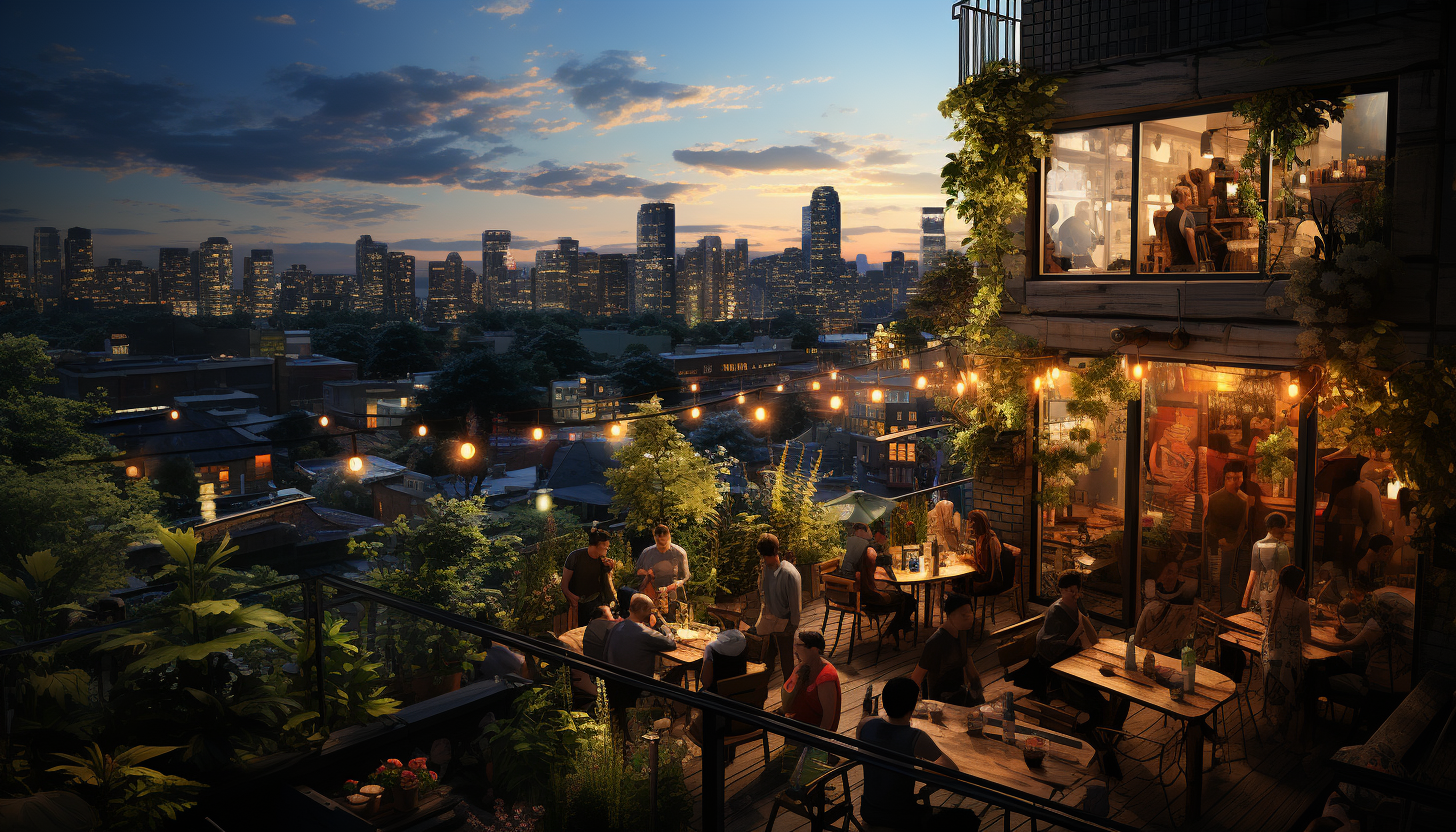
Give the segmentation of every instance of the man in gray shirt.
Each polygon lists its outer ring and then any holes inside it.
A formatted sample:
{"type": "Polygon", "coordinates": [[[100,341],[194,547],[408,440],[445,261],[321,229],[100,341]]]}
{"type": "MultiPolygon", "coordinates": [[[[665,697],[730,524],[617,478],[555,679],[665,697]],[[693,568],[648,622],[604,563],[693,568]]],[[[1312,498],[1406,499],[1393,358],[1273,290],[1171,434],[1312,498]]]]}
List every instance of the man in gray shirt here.
{"type": "Polygon", "coordinates": [[[793,640],[799,626],[802,608],[802,587],[801,576],[793,564],[782,561],[779,554],[779,542],[775,534],[765,533],[759,537],[757,548],[763,563],[759,581],[759,591],[761,602],[760,614],[755,630],[763,640],[763,660],[769,673],[773,672],[775,655],[779,658],[785,678],[794,669],[793,640]]]}
{"type": "MultiPolygon", "coordinates": [[[[605,661],[623,670],[636,672],[650,677],[654,675],[657,655],[676,648],[676,639],[667,622],[658,620],[653,612],[654,606],[652,599],[638,592],[630,601],[628,618],[610,629],[605,640],[605,661]]],[[[626,727],[626,710],[635,705],[641,690],[627,685],[608,682],[607,691],[612,710],[621,726],[626,727]]]]}
{"type": "Polygon", "coordinates": [[[660,595],[665,595],[669,600],[669,617],[677,621],[677,609],[680,604],[682,594],[679,590],[685,586],[691,576],[686,552],[682,547],[672,542],[670,528],[664,524],[658,524],[654,530],[655,544],[643,549],[636,560],[636,573],[642,580],[650,576],[654,586],[660,595]]]}

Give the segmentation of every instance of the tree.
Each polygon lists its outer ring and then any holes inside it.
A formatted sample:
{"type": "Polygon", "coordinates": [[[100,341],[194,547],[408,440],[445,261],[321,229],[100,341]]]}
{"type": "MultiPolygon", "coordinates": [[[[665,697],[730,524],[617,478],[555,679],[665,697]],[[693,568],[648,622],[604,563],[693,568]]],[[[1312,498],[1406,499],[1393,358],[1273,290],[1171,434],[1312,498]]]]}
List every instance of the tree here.
{"type": "Polygon", "coordinates": [[[773,422],[770,439],[775,442],[784,442],[801,434],[812,426],[814,421],[807,396],[801,393],[796,392],[778,397],[772,414],[773,422]]]}
{"type": "Polygon", "coordinates": [[[412,372],[422,372],[437,369],[436,357],[438,350],[429,345],[426,332],[416,323],[405,321],[398,321],[387,324],[376,332],[369,346],[366,375],[370,378],[393,379],[405,378],[412,372]]]}
{"type": "Polygon", "coordinates": [[[743,463],[751,462],[757,449],[763,447],[763,440],[753,435],[750,424],[738,410],[727,410],[714,413],[703,419],[702,425],[689,435],[689,442],[703,455],[720,446],[731,456],[743,463]]]}
{"type": "Polygon", "coordinates": [[[662,413],[660,399],[654,398],[638,406],[639,417],[628,422],[630,441],[613,455],[622,467],[606,471],[607,484],[613,489],[612,511],[625,513],[627,526],[634,530],[645,530],[660,522],[676,525],[700,522],[708,517],[722,499],[718,481],[720,467],[698,453],[674,426],[675,417],[662,413]]]}
{"type": "Polygon", "coordinates": [[[461,424],[461,419],[472,415],[481,427],[488,427],[496,414],[528,411],[537,405],[537,394],[517,357],[512,355],[498,356],[483,350],[476,350],[452,359],[434,377],[429,387],[420,394],[417,411],[420,418],[429,423],[461,424]]]}
{"type": "Polygon", "coordinates": [[[196,474],[196,468],[187,456],[178,456],[166,457],[152,474],[152,482],[160,497],[165,515],[170,519],[181,519],[196,515],[198,507],[199,485],[196,474]]]}
{"type": "Polygon", "coordinates": [[[512,350],[522,356],[534,356],[539,353],[556,371],[556,379],[568,374],[595,372],[597,368],[592,357],[574,332],[554,323],[548,323],[528,335],[523,335],[512,350]]]}
{"type": "Polygon", "coordinates": [[[944,263],[940,268],[929,271],[920,278],[918,296],[910,302],[909,311],[913,316],[924,316],[932,331],[948,332],[963,326],[966,319],[966,311],[975,300],[979,287],[978,273],[968,258],[958,252],[948,252],[944,263]]]}
{"type": "Polygon", "coordinates": [[[666,391],[676,391],[680,385],[678,378],[670,362],[653,353],[624,356],[612,373],[613,380],[621,386],[624,396],[631,397],[666,391]]]}
{"type": "Polygon", "coordinates": [[[368,363],[371,339],[369,327],[354,323],[340,323],[330,325],[311,332],[311,347],[314,354],[320,354],[354,363],[363,369],[368,363]]]}
{"type": "Polygon", "coordinates": [[[793,349],[807,349],[816,345],[821,332],[818,323],[810,318],[786,311],[779,314],[770,324],[770,335],[774,338],[791,338],[793,349]]]}
{"type": "Polygon", "coordinates": [[[893,343],[900,349],[907,352],[919,350],[925,347],[927,342],[922,334],[924,328],[933,327],[932,323],[927,319],[919,317],[909,317],[892,323],[890,330],[893,343]]]}
{"type": "Polygon", "coordinates": [[[309,493],[325,507],[345,511],[365,516],[372,516],[373,505],[371,488],[340,470],[324,473],[313,485],[309,493]]]}

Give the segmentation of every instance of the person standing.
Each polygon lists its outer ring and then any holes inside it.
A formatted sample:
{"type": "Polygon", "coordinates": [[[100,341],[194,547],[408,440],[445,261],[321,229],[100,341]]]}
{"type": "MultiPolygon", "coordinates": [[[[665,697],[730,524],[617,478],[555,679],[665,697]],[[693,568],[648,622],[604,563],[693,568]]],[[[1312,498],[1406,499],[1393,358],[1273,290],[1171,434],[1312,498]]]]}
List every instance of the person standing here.
{"type": "Polygon", "coordinates": [[[763,640],[763,660],[770,675],[774,668],[774,658],[778,658],[786,677],[794,667],[793,654],[794,635],[799,625],[802,609],[802,588],[801,577],[794,565],[783,561],[780,556],[778,538],[770,533],[763,533],[757,543],[757,549],[763,562],[758,587],[761,604],[760,612],[755,631],[763,640]]]}
{"type": "Polygon", "coordinates": [[[964,595],[954,593],[946,595],[942,603],[943,618],[940,625],[928,639],[917,665],[909,677],[917,686],[924,685],[927,699],[965,706],[984,704],[984,693],[980,677],[974,665],[967,636],[974,619],[974,607],[972,599],[964,595]]]}
{"type": "Polygon", "coordinates": [[[1236,561],[1237,553],[1248,529],[1249,502],[1241,490],[1246,471],[1243,461],[1232,460],[1226,463],[1223,473],[1223,487],[1209,495],[1204,522],[1204,548],[1207,555],[1207,589],[1204,594],[1213,604],[1216,611],[1223,613],[1222,600],[1226,597],[1223,591],[1224,563],[1228,564],[1231,572],[1236,561]]]}
{"type": "MultiPolygon", "coordinates": [[[[861,816],[866,825],[906,832],[951,832],[975,832],[980,826],[980,819],[971,808],[942,807],[934,809],[917,801],[914,778],[866,764],[860,809],[861,816]]],[[[911,717],[919,697],[918,684],[910,678],[898,677],[886,681],[881,698],[884,718],[865,711],[857,729],[857,738],[868,744],[932,762],[937,765],[956,771],[960,768],[924,731],[912,726],[911,717]]]]}
{"type": "Polygon", "coordinates": [[[1277,591],[1261,646],[1261,658],[1264,674],[1264,712],[1276,731],[1284,731],[1300,702],[1306,668],[1302,645],[1312,643],[1309,610],[1304,595],[1304,571],[1293,564],[1284,566],[1279,574],[1277,591]]]}
{"type": "Polygon", "coordinates": [[[650,577],[660,597],[668,598],[669,619],[676,621],[678,608],[683,600],[681,590],[691,577],[687,554],[682,547],[672,542],[670,528],[664,524],[658,524],[654,530],[654,544],[643,549],[636,560],[636,574],[642,578],[650,577]]]}
{"type": "Polygon", "coordinates": [[[595,607],[610,604],[615,596],[610,575],[616,564],[613,559],[606,557],[610,543],[610,533],[595,528],[588,531],[588,547],[574,550],[565,557],[560,584],[562,592],[568,602],[577,612],[576,621],[578,626],[590,620],[595,607]]]}
{"type": "Polygon", "coordinates": [[[1282,513],[1272,512],[1264,520],[1268,532],[1266,537],[1255,543],[1251,554],[1251,570],[1241,603],[1244,608],[1256,610],[1267,627],[1272,617],[1272,608],[1277,591],[1280,571],[1290,563],[1290,553],[1285,541],[1287,530],[1287,519],[1282,513]]]}

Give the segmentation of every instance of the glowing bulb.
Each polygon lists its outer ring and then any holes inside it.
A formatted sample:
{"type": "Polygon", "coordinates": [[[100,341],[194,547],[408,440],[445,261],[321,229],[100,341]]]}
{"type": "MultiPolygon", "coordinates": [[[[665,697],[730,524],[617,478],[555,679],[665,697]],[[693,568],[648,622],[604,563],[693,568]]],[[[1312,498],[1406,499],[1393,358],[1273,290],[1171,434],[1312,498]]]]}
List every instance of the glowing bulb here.
{"type": "Polygon", "coordinates": [[[417,436],[421,437],[425,437],[428,433],[428,429],[426,425],[422,424],[416,427],[417,436]]]}
{"type": "Polygon", "coordinates": [[[587,384],[587,378],[583,377],[579,377],[579,382],[582,386],[587,384]]]}
{"type": "Polygon", "coordinates": [[[763,407],[757,407],[754,412],[755,419],[760,422],[766,420],[766,409],[763,407]]]}
{"type": "Polygon", "coordinates": [[[746,401],[746,396],[741,393],[737,397],[737,404],[744,404],[746,401]]]}
{"type": "Polygon", "coordinates": [[[319,416],[318,422],[321,427],[328,427],[330,421],[327,416],[319,416]]]}
{"type": "Polygon", "coordinates": [[[908,369],[910,366],[910,360],[907,358],[903,358],[901,364],[902,369],[908,369]]]}
{"type": "Polygon", "coordinates": [[[1132,370],[1133,378],[1137,380],[1142,380],[1144,373],[1143,365],[1140,363],[1134,363],[1132,370]]]}
{"type": "Polygon", "coordinates": [[[139,468],[134,465],[126,466],[125,473],[128,478],[137,478],[140,474],[139,468]]]}
{"type": "Polygon", "coordinates": [[[544,429],[540,427],[535,427],[532,432],[532,439],[536,441],[541,441],[544,437],[544,429]]]}
{"type": "Polygon", "coordinates": [[[832,380],[837,380],[837,370],[832,370],[830,374],[831,381],[832,380]]]}
{"type": "Polygon", "coordinates": [[[696,383],[692,383],[690,386],[690,392],[698,392],[700,386],[696,383]]]}
{"type": "Polygon", "coordinates": [[[1056,381],[1059,377],[1059,368],[1053,367],[1050,372],[1052,381],[1056,381]]]}
{"type": "Polygon", "coordinates": [[[174,421],[180,419],[180,412],[174,409],[170,411],[170,419],[174,421]]]}
{"type": "Polygon", "coordinates": [[[1287,394],[1290,399],[1296,399],[1299,397],[1300,389],[1298,382],[1293,382],[1288,385],[1287,394]]]}
{"type": "Polygon", "coordinates": [[[620,423],[615,423],[610,426],[610,432],[613,437],[620,437],[622,433],[622,427],[620,423]]]}
{"type": "Polygon", "coordinates": [[[784,390],[784,386],[783,384],[779,384],[777,385],[776,386],[776,392],[783,392],[784,390]]]}
{"type": "Polygon", "coordinates": [[[942,369],[944,368],[944,361],[939,359],[936,363],[937,368],[942,369]]]}
{"type": "Polygon", "coordinates": [[[965,384],[958,381],[955,386],[956,394],[959,396],[964,394],[965,388],[965,384]]]}
{"type": "Polygon", "coordinates": [[[697,407],[693,407],[690,412],[690,418],[696,419],[700,417],[702,411],[697,407]]]}
{"type": "Polygon", "coordinates": [[[538,511],[545,512],[549,512],[553,506],[552,499],[550,495],[551,489],[547,488],[536,490],[535,506],[538,511]]]}
{"type": "Polygon", "coordinates": [[[879,389],[874,389],[871,393],[872,401],[877,403],[882,401],[883,397],[883,392],[879,389]]]}
{"type": "Polygon", "coordinates": [[[841,407],[842,401],[839,396],[836,395],[831,397],[830,402],[830,406],[832,410],[837,410],[841,407]]]}
{"type": "Polygon", "coordinates": [[[970,383],[974,384],[978,383],[978,374],[975,372],[970,372],[970,383]]]}
{"type": "Polygon", "coordinates": [[[916,381],[916,388],[922,390],[926,389],[928,382],[927,378],[924,376],[919,376],[916,381]]]}
{"type": "Polygon", "coordinates": [[[348,469],[352,472],[356,473],[362,470],[364,466],[362,458],[358,456],[351,456],[347,462],[348,469]]]}
{"type": "Polygon", "coordinates": [[[471,459],[476,455],[476,447],[470,442],[461,443],[459,450],[461,458],[467,460],[471,459]]]}
{"type": "Polygon", "coordinates": [[[821,385],[819,381],[813,381],[811,384],[811,390],[817,391],[821,389],[821,385]]]}
{"type": "Polygon", "coordinates": [[[1042,380],[1040,376],[1036,376],[1034,380],[1034,390],[1039,391],[1042,385],[1042,380]]]}

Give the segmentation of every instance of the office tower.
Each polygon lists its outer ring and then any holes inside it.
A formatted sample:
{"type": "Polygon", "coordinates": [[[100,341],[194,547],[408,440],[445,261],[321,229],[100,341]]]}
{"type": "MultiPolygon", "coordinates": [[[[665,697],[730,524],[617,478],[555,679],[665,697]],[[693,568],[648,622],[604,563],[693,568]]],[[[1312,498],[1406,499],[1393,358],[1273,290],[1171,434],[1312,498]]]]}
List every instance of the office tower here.
{"type": "Polygon", "coordinates": [[[947,251],[944,224],[945,216],[943,207],[923,207],[921,211],[920,263],[922,274],[938,269],[944,265],[947,251]]]}
{"type": "Polygon", "coordinates": [[[33,232],[32,253],[33,258],[32,287],[36,297],[49,300],[61,297],[63,278],[63,269],[60,237],[58,229],[51,227],[36,227],[33,232]]]}
{"type": "Polygon", "coordinates": [[[313,275],[306,264],[293,264],[281,275],[278,303],[280,313],[292,315],[305,314],[308,310],[309,297],[312,290],[313,275]]]}
{"type": "Polygon", "coordinates": [[[171,305],[174,314],[181,316],[193,316],[197,315],[198,295],[198,287],[191,254],[187,248],[160,248],[158,266],[159,299],[163,302],[171,305]]]}
{"type": "Polygon", "coordinates": [[[570,309],[585,315],[598,315],[601,299],[599,256],[596,252],[581,252],[578,257],[577,273],[571,279],[570,309]]]}
{"type": "Polygon", "coordinates": [[[514,295],[514,308],[521,310],[527,310],[532,309],[534,284],[534,276],[532,266],[519,266],[509,270],[510,278],[514,295]]]}
{"type": "Polygon", "coordinates": [[[481,277],[470,267],[462,265],[461,274],[461,283],[465,288],[465,292],[469,300],[460,305],[457,317],[462,318],[469,313],[482,308],[484,290],[481,277]]]}
{"type": "Polygon", "coordinates": [[[801,294],[808,291],[807,274],[803,253],[800,249],[791,247],[784,250],[775,263],[771,292],[774,312],[787,311],[803,313],[805,308],[812,304],[812,295],[801,294]]]}
{"type": "Polygon", "coordinates": [[[537,311],[566,310],[570,309],[571,291],[578,264],[578,241],[568,237],[560,237],[555,249],[540,250],[536,251],[536,264],[533,283],[533,309],[537,311]]]}
{"type": "Polygon", "coordinates": [[[387,280],[387,243],[375,242],[370,235],[361,235],[356,242],[355,251],[356,268],[355,277],[357,287],[355,308],[360,311],[379,313],[387,313],[385,306],[385,287],[387,280]]]}
{"type": "Polygon", "coordinates": [[[620,315],[629,313],[630,277],[630,262],[629,255],[619,254],[602,254],[599,258],[599,295],[601,299],[599,314],[606,315],[620,315]]]}
{"type": "Polygon", "coordinates": [[[809,270],[809,280],[813,297],[811,314],[823,318],[839,306],[835,296],[843,297],[840,228],[840,205],[837,192],[830,186],[820,186],[814,190],[811,200],[811,216],[809,270]]]}
{"type": "Polygon", "coordinates": [[[861,253],[856,255],[855,261],[855,272],[861,275],[869,270],[869,266],[866,254],[861,253]]]}
{"type": "Polygon", "coordinates": [[[729,319],[748,317],[747,306],[748,240],[744,238],[736,238],[733,249],[724,251],[724,299],[721,303],[724,317],[729,319]]]}
{"type": "Polygon", "coordinates": [[[676,284],[675,303],[673,313],[690,326],[702,321],[701,299],[703,278],[703,267],[700,242],[686,249],[676,260],[676,284]]]}
{"type": "Polygon", "coordinates": [[[445,261],[429,261],[427,268],[427,289],[426,312],[429,320],[437,322],[457,320],[461,311],[460,295],[465,279],[465,269],[463,260],[457,252],[450,252],[445,261]]]}
{"type": "Polygon", "coordinates": [[[199,314],[203,316],[223,316],[232,313],[233,254],[231,245],[226,237],[209,237],[207,241],[201,244],[195,254],[196,269],[199,293],[199,314]]]}
{"type": "Polygon", "coordinates": [[[919,260],[905,260],[902,275],[904,282],[904,305],[908,305],[920,294],[918,285],[921,273],[919,260]]]}
{"type": "Polygon", "coordinates": [[[905,291],[906,287],[905,270],[905,257],[903,252],[894,250],[891,254],[891,260],[882,263],[884,278],[889,288],[891,295],[892,310],[897,310],[905,306],[905,291]]]}
{"type": "Polygon", "coordinates": [[[811,236],[812,224],[812,204],[801,207],[801,250],[806,270],[809,266],[809,259],[812,248],[811,236]]]}
{"type": "Polygon", "coordinates": [[[408,320],[414,317],[416,309],[415,293],[416,265],[415,257],[402,252],[386,252],[385,315],[392,319],[408,320]]]}
{"type": "Polygon", "coordinates": [[[93,246],[91,230],[86,228],[74,227],[68,229],[64,244],[64,296],[74,298],[90,298],[94,293],[93,282],[95,269],[93,255],[93,246]]]}
{"type": "Polygon", "coordinates": [[[747,317],[754,318],[771,317],[771,313],[777,309],[773,295],[775,287],[774,269],[778,259],[778,254],[751,259],[747,265],[745,281],[747,288],[749,307],[747,317]]]}
{"type": "Polygon", "coordinates": [[[892,307],[892,290],[884,269],[869,269],[860,276],[861,280],[860,315],[866,318],[884,318],[890,314],[892,307]]]}
{"type": "Polygon", "coordinates": [[[635,290],[637,283],[637,257],[635,253],[630,253],[625,255],[626,272],[627,276],[626,303],[624,311],[630,314],[637,314],[637,296],[635,290]]]}
{"type": "Polygon", "coordinates": [[[701,238],[694,253],[697,261],[697,319],[708,321],[723,320],[726,316],[723,310],[724,256],[721,237],[713,235],[701,238]]]}
{"type": "Polygon", "coordinates": [[[481,303],[484,309],[506,308],[514,305],[514,284],[508,273],[508,266],[511,232],[507,230],[487,230],[482,232],[482,271],[480,276],[483,290],[481,303]]]}
{"type": "Polygon", "coordinates": [[[88,298],[100,306],[113,308],[118,307],[154,303],[157,299],[156,272],[144,266],[142,261],[133,259],[124,262],[119,258],[110,258],[105,266],[97,267],[88,298]]]}
{"type": "Polygon", "coordinates": [[[243,270],[243,303],[245,311],[252,317],[261,318],[268,318],[275,314],[277,303],[278,283],[274,268],[273,253],[271,249],[253,249],[249,257],[244,257],[243,270]]]}
{"type": "Polygon", "coordinates": [[[308,310],[313,311],[337,311],[351,308],[355,297],[355,275],[315,273],[310,278],[311,289],[308,298],[308,310]]]}
{"type": "Polygon", "coordinates": [[[12,298],[31,298],[31,282],[29,272],[29,249],[24,246],[5,245],[0,247],[0,295],[12,298]]]}
{"type": "Polygon", "coordinates": [[[676,311],[676,269],[675,204],[666,202],[641,205],[637,215],[637,276],[634,290],[637,312],[656,312],[674,315],[676,311]]]}

